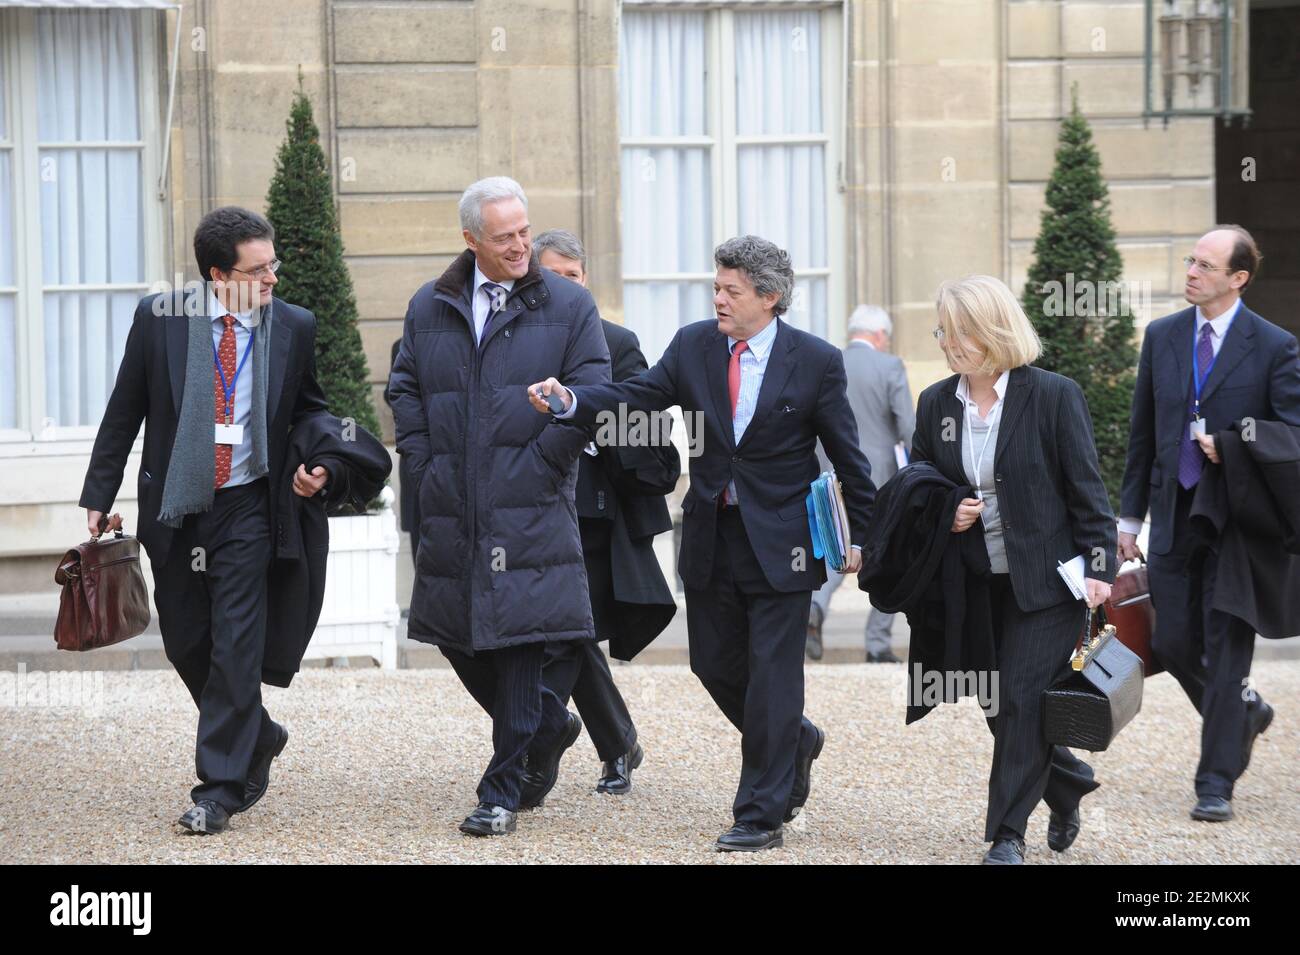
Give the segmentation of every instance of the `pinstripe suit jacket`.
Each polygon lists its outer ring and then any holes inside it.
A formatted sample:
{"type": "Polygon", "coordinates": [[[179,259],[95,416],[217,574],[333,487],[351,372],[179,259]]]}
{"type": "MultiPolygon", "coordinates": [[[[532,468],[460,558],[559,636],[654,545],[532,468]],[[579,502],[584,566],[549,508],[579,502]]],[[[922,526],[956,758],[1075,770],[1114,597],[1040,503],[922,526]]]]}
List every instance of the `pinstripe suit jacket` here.
{"type": "MultiPolygon", "coordinates": [[[[1083,553],[1089,577],[1112,583],[1117,570],[1115,520],[1099,470],[1088,407],[1081,389],[1073,380],[1029,365],[1011,370],[995,447],[994,472],[1010,575],[1018,607],[1029,613],[1075,599],[1057,573],[1057,560],[1065,562],[1083,553]]],[[[955,395],[959,377],[954,375],[924,390],[919,399],[911,461],[930,461],[955,484],[967,484],[961,457],[964,438],[962,401],[955,395]]]]}

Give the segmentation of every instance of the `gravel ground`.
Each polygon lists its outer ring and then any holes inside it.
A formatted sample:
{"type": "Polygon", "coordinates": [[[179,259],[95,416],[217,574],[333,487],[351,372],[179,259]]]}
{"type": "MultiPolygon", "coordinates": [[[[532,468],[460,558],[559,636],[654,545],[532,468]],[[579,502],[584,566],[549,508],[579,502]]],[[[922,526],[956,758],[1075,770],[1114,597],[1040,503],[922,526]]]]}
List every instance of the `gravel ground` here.
{"type": "MultiPolygon", "coordinates": [[[[463,837],[455,827],[473,806],[478,775],[490,756],[490,723],[449,671],[320,670],[302,673],[290,690],[266,689],[267,708],[292,731],[289,746],[274,766],[270,792],[220,837],[183,836],[173,822],[189,802],[195,710],[178,677],[167,671],[2,676],[0,696],[0,861],[41,863],[240,862],[274,863],[415,862],[978,863],[992,739],[975,707],[943,707],[911,728],[902,725],[902,666],[837,665],[808,667],[807,714],[827,730],[827,745],[814,770],[812,796],[804,814],[786,830],[785,849],[750,856],[715,853],[711,842],[726,827],[739,764],[739,738],[685,666],[628,666],[615,669],[648,754],[627,797],[598,796],[592,791],[599,763],[585,734],[565,758],[559,783],[541,810],[522,815],[516,835],[482,840],[463,837]]],[[[1200,824],[1188,819],[1199,736],[1197,717],[1170,676],[1148,680],[1143,710],[1108,752],[1090,758],[1103,787],[1083,802],[1083,830],[1072,850],[1060,856],[1046,848],[1047,809],[1041,806],[1030,821],[1026,860],[1032,863],[1295,863],[1300,860],[1300,811],[1293,770],[1300,743],[1300,661],[1266,661],[1255,665],[1255,682],[1279,713],[1256,746],[1250,771],[1237,785],[1234,823],[1200,824]]]]}

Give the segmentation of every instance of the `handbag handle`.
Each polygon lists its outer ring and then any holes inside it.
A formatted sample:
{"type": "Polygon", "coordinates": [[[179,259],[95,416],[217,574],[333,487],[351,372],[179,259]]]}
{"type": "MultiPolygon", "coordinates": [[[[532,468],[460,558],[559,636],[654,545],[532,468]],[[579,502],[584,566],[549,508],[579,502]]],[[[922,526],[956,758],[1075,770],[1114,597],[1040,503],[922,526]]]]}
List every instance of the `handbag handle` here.
{"type": "Polygon", "coordinates": [[[1094,608],[1086,607],[1084,629],[1071,661],[1071,669],[1076,672],[1083,670],[1092,657],[1115,631],[1114,626],[1109,624],[1103,604],[1094,608]]]}
{"type": "Polygon", "coordinates": [[[91,542],[97,542],[107,531],[112,530],[116,538],[120,539],[124,536],[123,529],[123,519],[120,513],[115,513],[110,516],[105,515],[101,515],[98,525],[98,533],[94,535],[90,538],[91,542]]]}

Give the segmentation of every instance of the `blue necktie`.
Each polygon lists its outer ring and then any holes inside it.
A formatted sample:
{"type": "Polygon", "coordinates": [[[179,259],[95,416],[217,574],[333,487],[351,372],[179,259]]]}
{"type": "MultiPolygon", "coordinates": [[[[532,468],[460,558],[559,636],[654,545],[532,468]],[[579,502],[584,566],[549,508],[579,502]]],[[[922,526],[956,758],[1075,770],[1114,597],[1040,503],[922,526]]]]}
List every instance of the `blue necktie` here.
{"type": "MultiPolygon", "coordinates": [[[[1201,475],[1206,458],[1198,443],[1190,435],[1190,425],[1194,415],[1195,392],[1189,397],[1188,414],[1180,446],[1178,474],[1179,483],[1185,489],[1190,489],[1196,485],[1201,475]]],[[[1211,325],[1207,322],[1202,328],[1195,353],[1196,363],[1193,373],[1198,382],[1203,371],[1209,369],[1214,359],[1214,354],[1211,336],[1213,332],[1211,325]]]]}

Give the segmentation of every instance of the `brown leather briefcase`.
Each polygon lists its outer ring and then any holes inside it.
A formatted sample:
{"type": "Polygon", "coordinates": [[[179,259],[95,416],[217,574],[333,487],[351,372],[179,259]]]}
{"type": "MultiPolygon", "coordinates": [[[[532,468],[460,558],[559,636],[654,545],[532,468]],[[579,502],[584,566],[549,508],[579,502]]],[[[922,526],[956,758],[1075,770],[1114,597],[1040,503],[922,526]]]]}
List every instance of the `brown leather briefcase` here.
{"type": "Polygon", "coordinates": [[[1155,622],[1155,612],[1150,598],[1147,568],[1144,561],[1140,566],[1121,573],[1117,576],[1112,587],[1111,596],[1105,604],[1106,617],[1116,627],[1118,639],[1142,660],[1144,675],[1148,677],[1163,672],[1163,667],[1152,651],[1151,645],[1155,622]]]}
{"type": "Polygon", "coordinates": [[[150,618],[147,591],[139,559],[139,540],[123,533],[121,515],[115,514],[101,522],[101,535],[68,551],[61,560],[55,574],[55,582],[63,587],[54,636],[59,649],[83,651],[111,645],[138,635],[147,628],[150,618]],[[103,537],[104,531],[112,529],[112,538],[103,537]]]}

